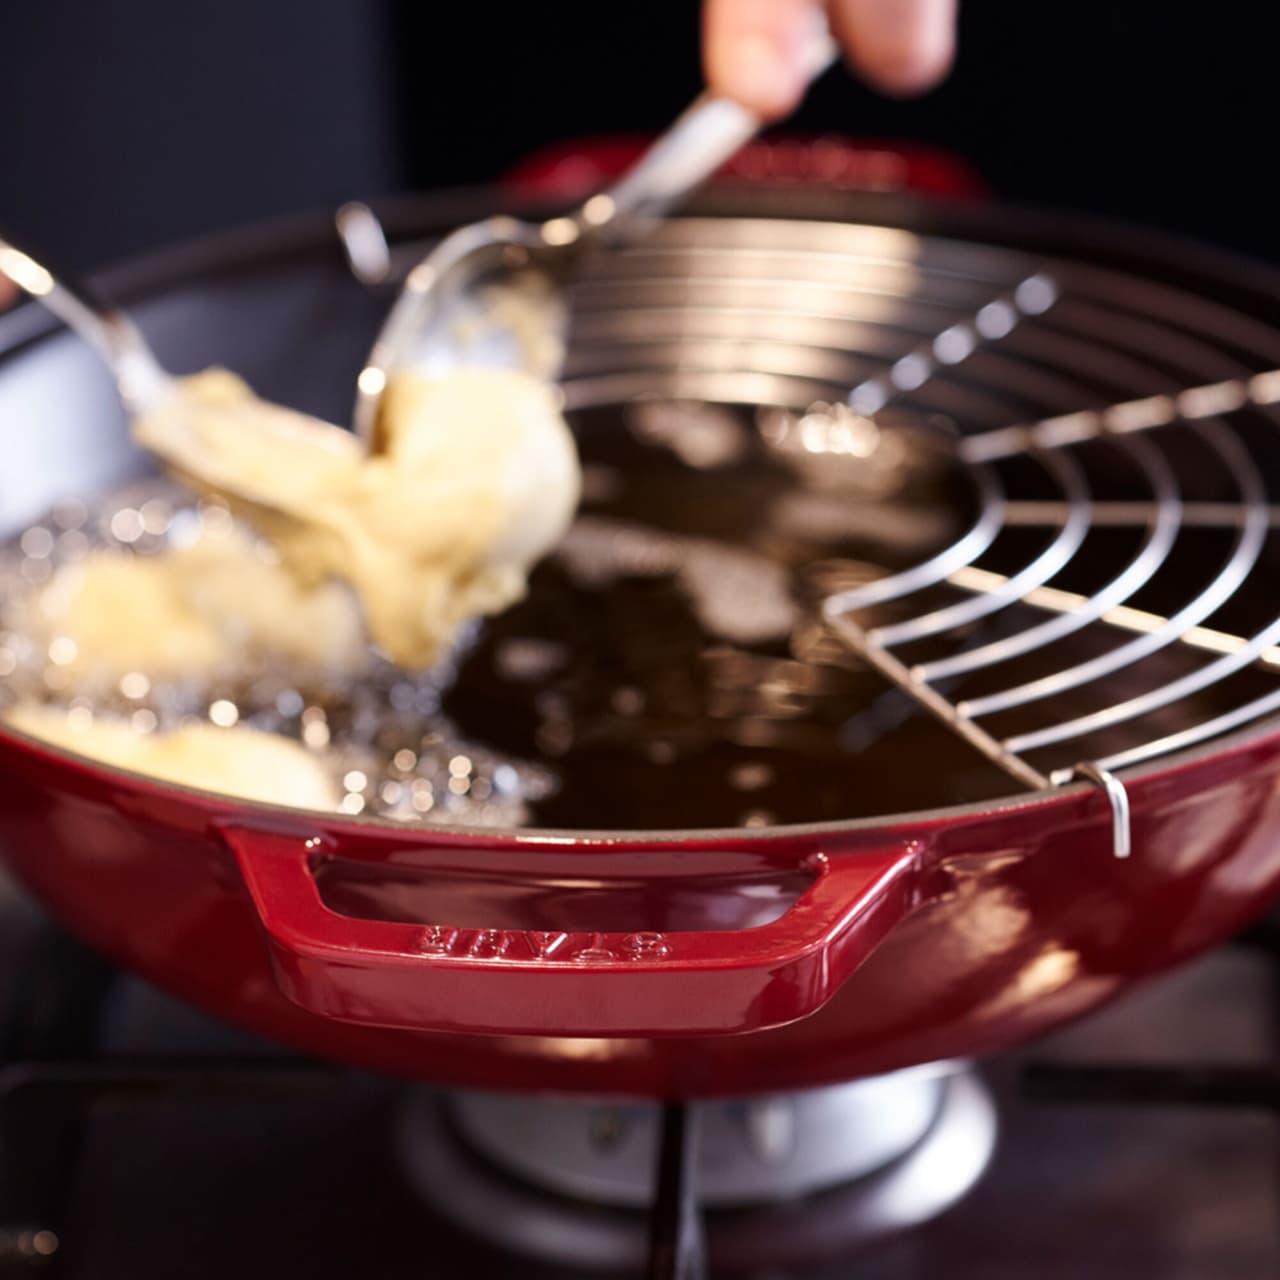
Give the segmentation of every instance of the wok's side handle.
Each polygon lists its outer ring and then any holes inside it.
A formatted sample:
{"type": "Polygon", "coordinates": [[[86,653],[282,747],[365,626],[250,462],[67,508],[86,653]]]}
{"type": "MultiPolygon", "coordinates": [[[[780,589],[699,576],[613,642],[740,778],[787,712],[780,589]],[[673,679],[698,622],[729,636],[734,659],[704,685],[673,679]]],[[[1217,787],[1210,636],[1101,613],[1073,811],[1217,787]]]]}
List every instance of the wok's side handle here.
{"type": "Polygon", "coordinates": [[[326,854],[320,841],[230,825],[220,828],[236,857],[264,929],[278,985],[287,997],[316,1015],[345,1022],[422,1031],[506,1035],[643,1037],[728,1035],[777,1027],[804,1018],[821,1008],[919,901],[920,846],[903,844],[806,859],[814,881],[783,916],[765,925],[729,931],[601,933],[466,928],[353,918],[334,911],[323,902],[312,868],[326,854]]]}

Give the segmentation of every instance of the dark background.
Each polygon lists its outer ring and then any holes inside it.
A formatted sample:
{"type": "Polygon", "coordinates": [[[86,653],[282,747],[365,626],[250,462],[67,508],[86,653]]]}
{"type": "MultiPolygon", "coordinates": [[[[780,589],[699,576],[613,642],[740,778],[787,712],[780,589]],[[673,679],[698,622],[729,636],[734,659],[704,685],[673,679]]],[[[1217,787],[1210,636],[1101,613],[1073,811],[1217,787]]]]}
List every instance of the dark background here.
{"type": "MultiPolygon", "coordinates": [[[[116,0],[4,0],[0,20],[0,221],[82,267],[191,235],[351,198],[488,180],[538,146],[571,137],[658,129],[698,88],[696,0],[116,0]]],[[[1088,210],[1167,228],[1280,261],[1280,217],[1275,192],[1280,6],[1253,0],[1187,5],[1130,0],[973,0],[964,8],[961,61],[948,85],[917,103],[884,102],[838,71],[818,86],[790,131],[911,139],[940,145],[967,159],[1002,197],[1017,202],[1088,210]]]]}

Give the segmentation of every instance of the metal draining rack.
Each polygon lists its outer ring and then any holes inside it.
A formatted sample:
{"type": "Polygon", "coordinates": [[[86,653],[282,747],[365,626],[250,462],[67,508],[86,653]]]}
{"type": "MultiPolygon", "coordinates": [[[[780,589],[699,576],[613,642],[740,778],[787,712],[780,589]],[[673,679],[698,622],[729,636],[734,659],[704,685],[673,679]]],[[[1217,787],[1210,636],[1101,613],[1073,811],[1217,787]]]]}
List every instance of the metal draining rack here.
{"type": "Polygon", "coordinates": [[[1255,568],[1274,517],[1258,465],[1219,415],[1280,402],[1280,371],[1268,371],[1245,380],[1232,380],[969,436],[957,442],[957,453],[969,467],[979,499],[978,516],[958,540],[919,566],[827,597],[821,606],[824,620],[862,658],[1013,778],[1036,790],[1084,778],[1104,787],[1115,811],[1117,857],[1129,851],[1127,794],[1113,772],[1222,735],[1280,710],[1280,686],[1213,716],[1107,756],[1044,773],[1026,757],[1045,747],[1079,741],[1197,694],[1256,663],[1279,668],[1280,616],[1247,637],[1203,626],[1255,568]],[[1084,469],[1070,452],[1072,445],[1102,438],[1110,440],[1140,467],[1151,488],[1149,503],[1119,503],[1096,513],[1111,525],[1143,529],[1139,550],[1102,588],[1088,597],[1048,585],[1080,548],[1095,516],[1084,469]],[[1003,737],[988,731],[983,721],[1001,712],[1033,705],[1107,677],[1175,643],[1218,655],[1205,665],[1165,685],[1071,718],[1054,719],[1003,737]],[[1165,564],[1181,529],[1187,524],[1234,529],[1234,547],[1214,577],[1166,617],[1124,603],[1165,564]],[[952,701],[938,688],[948,678],[998,669],[1012,660],[1048,647],[1095,623],[1134,634],[1110,650],[1026,681],[1012,680],[979,696],[952,701]],[[1176,423],[1193,423],[1239,487],[1239,503],[1187,504],[1180,496],[1173,469],[1156,445],[1138,434],[1176,423]],[[1040,554],[1012,575],[986,571],[977,563],[1011,518],[1024,525],[1054,522],[1054,536],[1040,554]],[[1018,504],[1007,497],[993,463],[1013,456],[1033,457],[1062,489],[1061,501],[1018,504]],[[878,604],[908,599],[944,582],[971,593],[971,598],[881,625],[863,625],[855,615],[878,604]],[[962,633],[973,624],[1019,604],[1045,611],[1050,617],[992,640],[966,645],[962,633]],[[955,652],[911,665],[896,652],[921,640],[953,637],[955,652]]]}
{"type": "MultiPolygon", "coordinates": [[[[1115,772],[1218,737],[1280,711],[1280,686],[1109,754],[1046,771],[1033,762],[1038,752],[1065,744],[1086,744],[1093,736],[1201,695],[1255,665],[1280,675],[1280,614],[1246,636],[1203,625],[1229,603],[1257,568],[1278,510],[1270,505],[1260,461],[1238,430],[1240,415],[1280,405],[1280,369],[1269,370],[964,435],[953,444],[974,489],[976,515],[954,542],[913,567],[828,595],[821,603],[822,618],[853,652],[1015,780],[1040,791],[1083,778],[1103,788],[1113,809],[1115,856],[1129,856],[1129,796],[1115,772]],[[1215,573],[1163,616],[1127,603],[1169,563],[1181,535],[1190,528],[1231,530],[1232,546],[1215,573]],[[1203,665],[1143,692],[1070,716],[1046,713],[1054,699],[1135,667],[1173,645],[1212,655],[1203,665]],[[1097,526],[1142,531],[1138,548],[1100,588],[1086,595],[1053,586],[1097,526]],[[1190,431],[1235,490],[1228,501],[1187,501],[1165,448],[1174,427],[1190,431]],[[1096,502],[1081,447],[1099,442],[1122,454],[1148,490],[1144,501],[1096,502]],[[1120,642],[1089,657],[1018,679],[1010,665],[1096,625],[1120,633],[1120,642]],[[995,573],[979,563],[1001,534],[1013,527],[1051,530],[1048,542],[1013,572],[995,573]],[[1033,462],[1057,492],[1048,500],[1022,501],[1003,484],[999,464],[1016,458],[1033,462]],[[988,721],[1014,709],[1043,712],[1010,734],[988,729],[988,721]],[[973,696],[949,698],[944,685],[980,673],[990,676],[989,688],[973,696]],[[964,596],[957,600],[912,611],[910,602],[945,584],[964,596]],[[862,614],[891,602],[908,604],[906,613],[886,622],[865,621],[862,614]],[[1002,615],[1027,609],[1048,615],[1038,620],[1004,625],[1002,615]],[[934,642],[936,653],[920,661],[901,656],[926,640],[934,642]],[[977,623],[996,626],[996,638],[972,637],[977,623]]],[[[1063,293],[1054,273],[1027,276],[1010,295],[989,301],[970,322],[958,322],[896,361],[889,374],[860,384],[842,404],[854,413],[878,413],[901,391],[921,388],[940,367],[958,364],[984,342],[1000,342],[1023,318],[1048,314],[1063,293]]],[[[837,425],[831,407],[817,404],[809,416],[837,425]]]]}
{"type": "Polygon", "coordinates": [[[809,453],[842,452],[850,415],[871,422],[885,409],[944,416],[959,428],[953,451],[973,491],[973,518],[951,545],[909,568],[831,592],[820,605],[827,625],[854,653],[1009,776],[1037,791],[1085,778],[1104,789],[1113,810],[1116,854],[1129,852],[1128,801],[1119,771],[1257,722],[1280,709],[1280,685],[1238,690],[1241,673],[1280,676],[1280,619],[1272,608],[1260,625],[1236,626],[1229,615],[1243,596],[1255,605],[1263,556],[1280,509],[1269,505],[1264,472],[1280,467],[1280,331],[1253,315],[1150,275],[885,227],[794,219],[713,216],[671,220],[643,244],[592,262],[573,289],[574,329],[563,385],[570,410],[652,395],[781,409],[810,434],[809,453]],[[1079,590],[1070,579],[1099,533],[1130,541],[1101,583],[1079,590]],[[1210,574],[1197,579],[1185,544],[1206,534],[1228,539],[1210,574]],[[997,564],[1011,536],[1044,536],[1023,562],[997,564]],[[1106,495],[1117,466],[1133,481],[1123,498],[1106,495]],[[1186,566],[1187,579],[1170,605],[1168,585],[1186,566]],[[1147,600],[1159,583],[1166,602],[1158,609],[1147,600]]]}
{"type": "MultiPolygon", "coordinates": [[[[1280,369],[1251,374],[962,436],[953,445],[977,496],[977,513],[961,536],[921,564],[827,596],[820,605],[824,620],[856,654],[1016,781],[1039,791],[1083,778],[1105,789],[1114,816],[1115,856],[1129,856],[1129,797],[1115,772],[1223,735],[1280,710],[1280,687],[1114,753],[1045,772],[1032,761],[1038,751],[1062,744],[1083,744],[1093,736],[1198,695],[1253,665],[1280,671],[1280,615],[1246,636],[1204,625],[1256,572],[1276,511],[1269,505],[1261,464],[1235,428],[1239,414],[1280,404],[1280,369]],[[1137,665],[1171,645],[1188,646],[1214,657],[1177,679],[1073,717],[1045,715],[1011,733],[992,732],[985,722],[1009,710],[1036,708],[1137,665]],[[1233,545],[1215,573],[1165,617],[1127,604],[1168,562],[1180,535],[1190,527],[1232,530],[1233,545]],[[1088,595],[1055,588],[1051,582],[1073,560],[1095,523],[1143,531],[1137,550],[1101,588],[1088,595]],[[1234,485],[1234,499],[1210,503],[1184,500],[1177,472],[1162,448],[1171,427],[1191,429],[1234,485]],[[1141,473],[1149,497],[1137,502],[1096,503],[1078,447],[1105,441],[1141,473]],[[1009,665],[1096,624],[1130,634],[1102,653],[1020,679],[1009,665]],[[1038,554],[1009,574],[980,567],[982,556],[1010,526],[1050,528],[1052,536],[1038,554]],[[1030,503],[1005,490],[997,464],[1015,457],[1035,462],[1057,491],[1057,498],[1030,503]],[[859,622],[859,614],[889,602],[909,602],[944,584],[969,596],[884,623],[859,622]],[[1005,634],[971,643],[967,632],[1020,606],[1049,614],[1040,621],[1000,628],[1005,634]],[[954,700],[941,691],[946,682],[981,672],[995,679],[984,693],[954,700]],[[922,660],[903,659],[899,653],[927,640],[948,644],[951,651],[922,660]]],[[[920,388],[942,366],[959,364],[982,343],[1004,339],[1024,316],[1048,313],[1062,295],[1054,275],[1041,273],[1023,280],[1012,296],[989,301],[971,322],[952,324],[929,343],[900,358],[887,376],[858,385],[843,402],[854,413],[878,413],[899,391],[920,388]]],[[[809,414],[836,424],[832,408],[819,403],[809,414]]]]}

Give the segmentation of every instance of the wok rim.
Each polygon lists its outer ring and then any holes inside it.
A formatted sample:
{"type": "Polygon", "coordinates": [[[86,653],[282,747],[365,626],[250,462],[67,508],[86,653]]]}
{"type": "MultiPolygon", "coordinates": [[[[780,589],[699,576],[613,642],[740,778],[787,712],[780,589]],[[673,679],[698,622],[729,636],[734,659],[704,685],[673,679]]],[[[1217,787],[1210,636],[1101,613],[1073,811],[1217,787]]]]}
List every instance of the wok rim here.
{"type": "MultiPolygon", "coordinates": [[[[445,838],[488,847],[566,845],[601,847],[623,846],[765,844],[827,836],[918,830],[1001,816],[1029,809],[1068,805],[1099,790],[1092,782],[1077,781],[1045,789],[955,805],[892,814],[809,823],[787,823],[758,828],[732,827],[641,829],[487,828],[411,820],[400,821],[244,799],[179,783],[166,782],[149,775],[100,762],[0,724],[0,741],[16,746],[47,765],[69,768],[95,782],[128,781],[131,791],[161,799],[182,798],[215,818],[241,818],[254,814],[329,827],[342,827],[389,836],[428,837],[431,844],[445,838]]],[[[1215,749],[1193,748],[1115,774],[1126,788],[1164,781],[1197,768],[1222,764],[1249,749],[1280,743],[1280,724],[1268,722],[1260,730],[1243,730],[1215,741],[1215,749]]]]}
{"type": "MultiPolygon", "coordinates": [[[[1009,204],[974,206],[916,197],[730,182],[695,200],[688,211],[691,216],[786,218],[801,221],[849,221],[1012,248],[1002,230],[1052,244],[1088,245],[1087,264],[1109,266],[1112,254],[1123,269],[1140,273],[1143,260],[1199,276],[1274,305],[1280,326],[1280,269],[1247,256],[1183,236],[1114,219],[1009,204]]],[[[609,846],[742,843],[756,845],[827,836],[931,827],[1074,803],[1098,788],[1085,780],[960,804],[867,817],[768,826],[642,829],[483,828],[414,820],[402,821],[275,804],[167,781],[93,759],[0,724],[0,740],[37,760],[99,782],[126,781],[132,790],[161,799],[183,799],[217,818],[251,815],[436,841],[448,839],[498,846],[576,845],[609,846]]],[[[279,217],[177,243],[127,259],[95,274],[107,295],[126,303],[165,287],[199,284],[201,276],[266,260],[278,265],[296,257],[312,261],[327,244],[336,263],[342,257],[330,210],[279,217]]],[[[499,187],[470,187],[370,201],[393,239],[440,234],[449,227],[512,205],[535,217],[557,206],[516,199],[499,187]]],[[[1126,787],[1154,782],[1225,762],[1249,749],[1280,743],[1279,713],[1233,733],[1116,773],[1126,787]]],[[[65,328],[34,301],[24,301],[0,318],[0,377],[8,358],[65,328]]]]}

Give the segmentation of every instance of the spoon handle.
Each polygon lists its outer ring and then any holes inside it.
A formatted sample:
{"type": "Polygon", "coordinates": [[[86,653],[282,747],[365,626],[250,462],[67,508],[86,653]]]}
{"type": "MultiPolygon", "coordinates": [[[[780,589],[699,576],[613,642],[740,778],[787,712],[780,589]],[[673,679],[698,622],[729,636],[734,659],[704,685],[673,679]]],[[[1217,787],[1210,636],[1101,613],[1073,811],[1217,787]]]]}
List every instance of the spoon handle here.
{"type": "MultiPolygon", "coordinates": [[[[704,93],[662,134],[616,184],[588,200],[575,217],[581,226],[594,228],[610,240],[628,237],[662,214],[708,179],[760,131],[764,124],[754,113],[731,99],[704,93]]],[[[824,23],[814,36],[806,55],[809,83],[825,72],[837,57],[836,47],[824,23]]]]}
{"type": "Polygon", "coordinates": [[[0,273],[50,310],[90,345],[110,368],[127,409],[135,413],[152,404],[171,382],[139,330],[126,313],[99,300],[88,286],[65,275],[57,276],[30,254],[19,248],[0,232],[0,273]]]}

